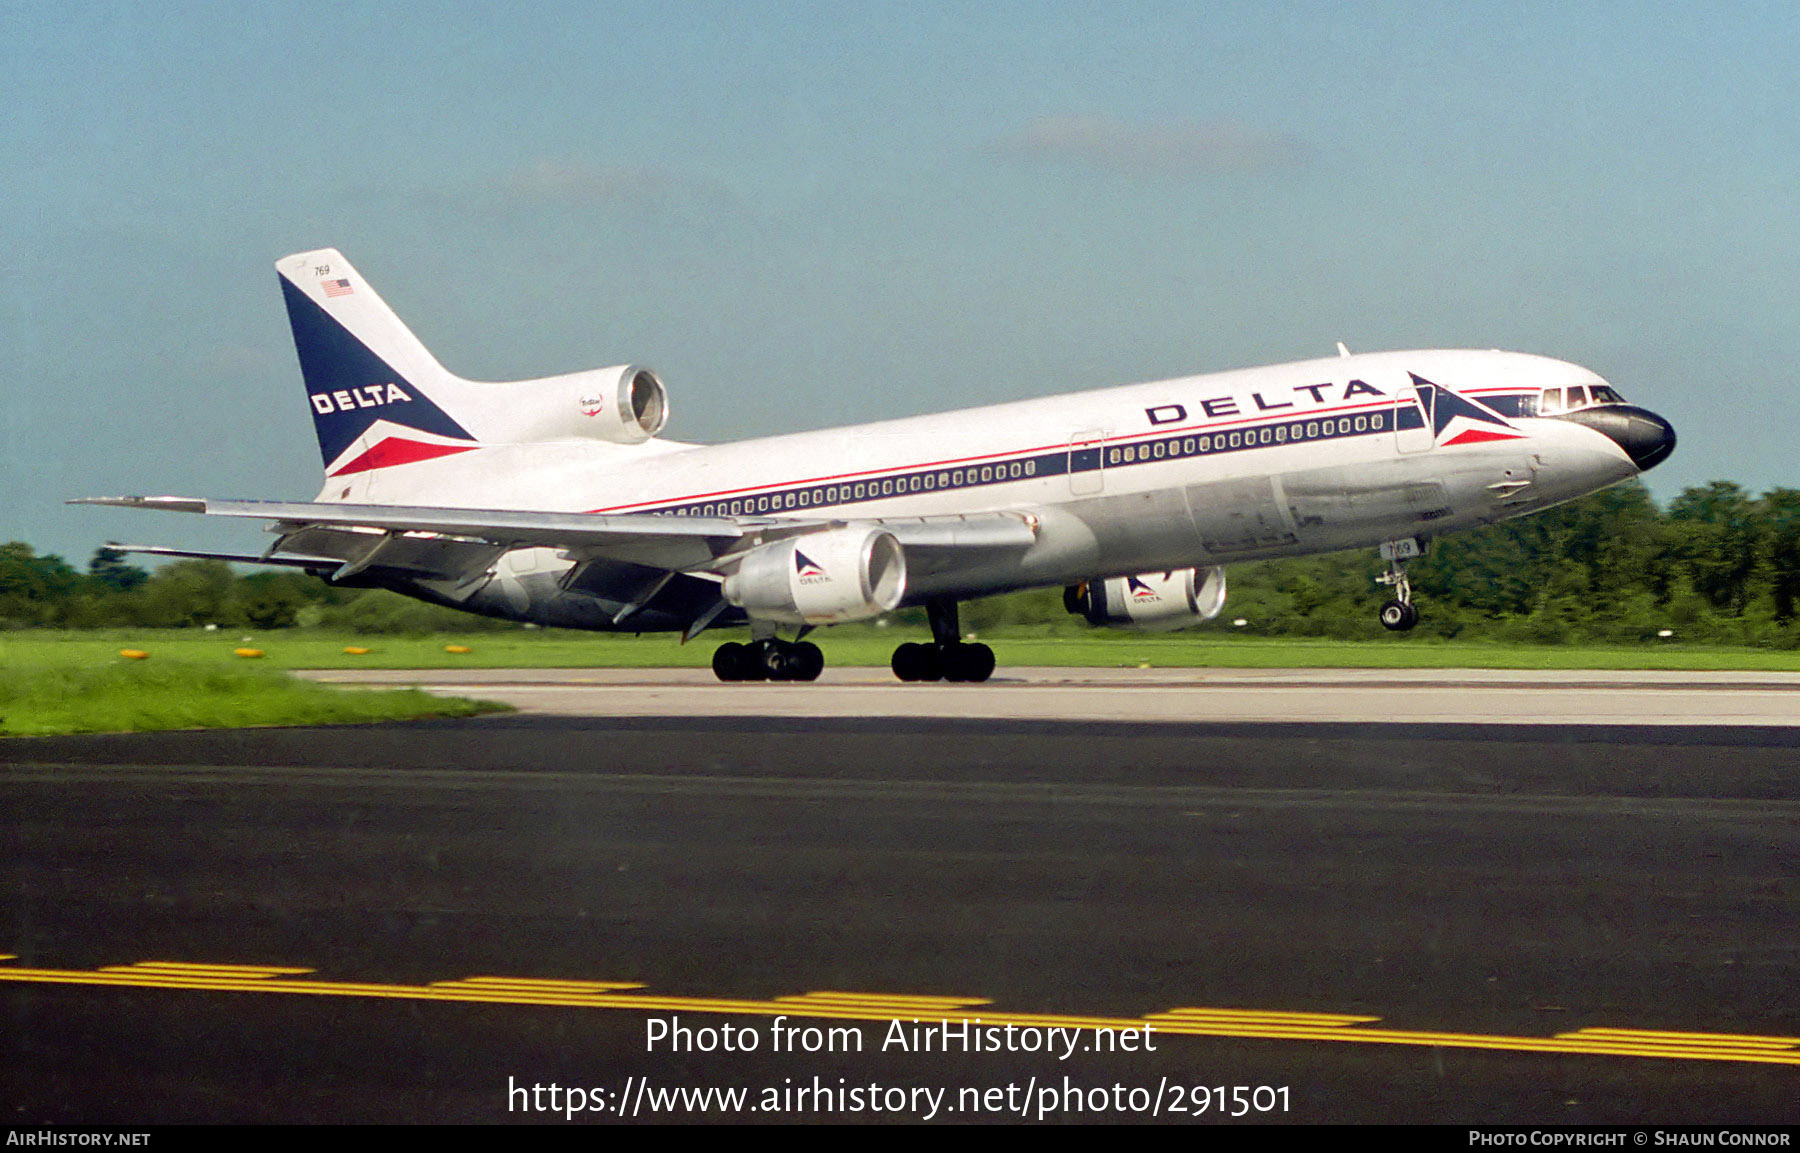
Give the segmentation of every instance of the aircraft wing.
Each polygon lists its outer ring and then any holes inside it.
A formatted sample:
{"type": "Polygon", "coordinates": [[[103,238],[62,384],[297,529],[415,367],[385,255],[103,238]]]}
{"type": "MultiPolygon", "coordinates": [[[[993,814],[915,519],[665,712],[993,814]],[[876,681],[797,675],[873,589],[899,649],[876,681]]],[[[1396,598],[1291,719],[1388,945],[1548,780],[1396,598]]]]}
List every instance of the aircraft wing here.
{"type": "Polygon", "coordinates": [[[913,518],[718,518],[637,514],[591,514],[323,503],[128,496],[88,498],[71,502],[272,521],[280,539],[261,557],[150,549],[140,551],[304,567],[341,581],[371,568],[393,569],[417,579],[463,582],[481,576],[501,554],[516,548],[548,547],[576,556],[588,565],[623,565],[685,573],[727,572],[741,554],[772,541],[857,523],[876,525],[890,532],[909,553],[930,554],[941,564],[948,557],[1027,548],[1036,540],[1037,521],[1030,513],[1000,512],[913,518]]]}

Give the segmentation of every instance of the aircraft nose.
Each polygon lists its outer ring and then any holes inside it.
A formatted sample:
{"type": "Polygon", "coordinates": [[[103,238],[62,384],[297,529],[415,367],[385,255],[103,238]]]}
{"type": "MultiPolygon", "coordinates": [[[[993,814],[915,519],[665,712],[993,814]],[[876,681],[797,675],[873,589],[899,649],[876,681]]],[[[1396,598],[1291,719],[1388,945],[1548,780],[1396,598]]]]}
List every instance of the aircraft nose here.
{"type": "Polygon", "coordinates": [[[1569,413],[1564,418],[1591,428],[1613,440],[1629,457],[1640,472],[1650,469],[1671,455],[1676,445],[1676,435],[1671,423],[1649,410],[1629,405],[1610,405],[1569,413]]]}

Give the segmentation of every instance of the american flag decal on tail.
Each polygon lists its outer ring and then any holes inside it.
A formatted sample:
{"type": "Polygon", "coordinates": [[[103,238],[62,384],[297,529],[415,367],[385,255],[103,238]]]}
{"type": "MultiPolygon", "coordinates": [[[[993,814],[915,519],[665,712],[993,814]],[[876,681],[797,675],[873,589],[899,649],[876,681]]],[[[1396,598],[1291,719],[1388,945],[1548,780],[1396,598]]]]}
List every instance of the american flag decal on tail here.
{"type": "Polygon", "coordinates": [[[344,297],[353,293],[351,282],[347,279],[340,278],[325,280],[321,282],[324,293],[327,298],[344,297]]]}

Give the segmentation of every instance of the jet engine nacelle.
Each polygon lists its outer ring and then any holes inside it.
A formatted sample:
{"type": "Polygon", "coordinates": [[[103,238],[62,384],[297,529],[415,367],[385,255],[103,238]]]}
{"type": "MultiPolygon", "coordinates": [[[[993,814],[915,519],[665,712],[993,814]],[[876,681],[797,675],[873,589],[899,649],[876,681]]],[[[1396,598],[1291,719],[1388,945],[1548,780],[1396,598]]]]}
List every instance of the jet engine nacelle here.
{"type": "Polygon", "coordinates": [[[906,576],[903,550],[892,534],[875,528],[846,528],[823,531],[762,546],[745,555],[736,572],[726,578],[722,590],[726,600],[756,618],[786,623],[827,624],[866,619],[897,608],[904,593],[906,576]]]}
{"type": "Polygon", "coordinates": [[[506,415],[498,419],[502,427],[490,430],[484,439],[522,443],[574,439],[594,439],[623,444],[640,444],[659,433],[667,421],[668,401],[665,387],[653,371],[636,365],[624,365],[496,385],[496,389],[504,389],[506,415]]]}
{"type": "Polygon", "coordinates": [[[1194,568],[1088,582],[1065,589],[1065,607],[1072,613],[1084,616],[1091,624],[1156,631],[1172,630],[1213,619],[1222,610],[1226,597],[1226,575],[1222,566],[1201,571],[1194,568]]]}

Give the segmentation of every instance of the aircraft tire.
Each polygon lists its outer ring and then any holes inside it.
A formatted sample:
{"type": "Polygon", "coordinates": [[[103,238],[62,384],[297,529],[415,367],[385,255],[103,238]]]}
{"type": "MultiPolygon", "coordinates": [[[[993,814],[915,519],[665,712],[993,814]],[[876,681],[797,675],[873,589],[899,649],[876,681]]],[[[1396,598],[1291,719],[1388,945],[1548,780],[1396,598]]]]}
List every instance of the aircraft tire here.
{"type": "Polygon", "coordinates": [[[791,647],[789,658],[789,663],[792,679],[809,682],[817,679],[822,672],[825,664],[823,653],[816,644],[802,640],[791,647]]]}
{"type": "Polygon", "coordinates": [[[1419,617],[1417,609],[1411,604],[1392,599],[1381,607],[1379,617],[1381,624],[1390,631],[1406,631],[1412,629],[1418,622],[1419,617]]]}
{"type": "Polygon", "coordinates": [[[736,664],[738,681],[762,681],[769,678],[766,642],[753,642],[740,646],[736,664]]]}
{"type": "Polygon", "coordinates": [[[716,649],[712,658],[712,668],[717,678],[723,682],[734,682],[744,680],[745,646],[737,642],[727,642],[716,649]]]}
{"type": "Polygon", "coordinates": [[[777,639],[771,639],[751,646],[753,657],[754,679],[760,680],[781,681],[801,679],[795,675],[797,663],[792,652],[792,646],[777,639]]]}
{"type": "Polygon", "coordinates": [[[938,653],[930,646],[910,642],[899,645],[894,651],[891,661],[891,668],[897,678],[904,682],[936,681],[940,676],[938,653]]]}
{"type": "Polygon", "coordinates": [[[985,682],[993,673],[996,663],[995,655],[988,645],[976,643],[956,643],[944,647],[940,655],[944,679],[955,682],[972,683],[985,682]]]}

